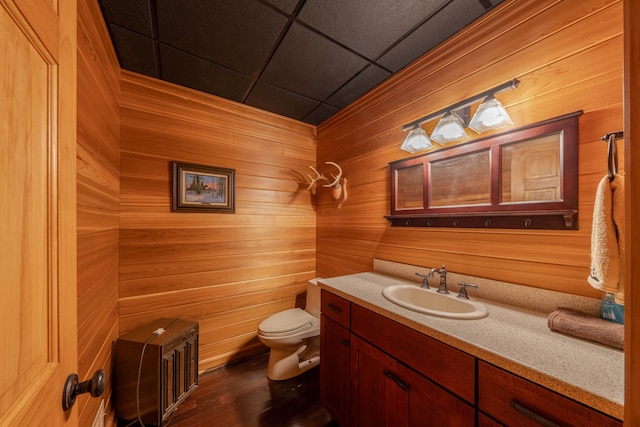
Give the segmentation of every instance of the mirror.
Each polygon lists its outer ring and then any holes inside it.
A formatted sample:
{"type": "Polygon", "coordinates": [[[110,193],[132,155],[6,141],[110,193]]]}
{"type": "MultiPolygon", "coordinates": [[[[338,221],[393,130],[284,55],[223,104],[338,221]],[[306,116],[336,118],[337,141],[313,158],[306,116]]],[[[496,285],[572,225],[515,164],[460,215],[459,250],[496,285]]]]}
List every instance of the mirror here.
{"type": "Polygon", "coordinates": [[[468,154],[436,161],[430,163],[430,173],[429,182],[431,182],[430,205],[436,207],[482,205],[491,205],[491,160],[489,148],[468,154]]]}
{"type": "Polygon", "coordinates": [[[578,121],[580,111],[571,114],[422,155],[390,163],[391,177],[391,214],[386,217],[393,226],[460,227],[577,229],[578,185],[578,121]]]}
{"type": "Polygon", "coordinates": [[[424,173],[422,164],[396,169],[397,192],[398,196],[396,205],[398,210],[415,209],[419,209],[423,207],[424,191],[424,185],[423,181],[424,173]]]}
{"type": "Polygon", "coordinates": [[[502,176],[501,203],[531,203],[557,201],[561,200],[561,163],[562,133],[556,133],[531,140],[516,143],[502,147],[502,159],[501,172],[502,176]]]}

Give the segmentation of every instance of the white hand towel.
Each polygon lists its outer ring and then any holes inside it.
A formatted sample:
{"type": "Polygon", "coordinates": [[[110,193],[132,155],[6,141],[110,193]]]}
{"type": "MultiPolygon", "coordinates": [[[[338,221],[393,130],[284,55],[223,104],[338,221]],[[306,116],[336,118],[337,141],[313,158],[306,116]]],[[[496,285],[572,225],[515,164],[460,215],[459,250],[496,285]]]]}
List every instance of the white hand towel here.
{"type": "Polygon", "coordinates": [[[624,254],[624,177],[616,174],[612,182],[607,175],[602,179],[597,187],[594,208],[591,241],[591,272],[587,281],[595,288],[607,293],[612,293],[616,295],[616,303],[624,304],[623,262],[624,254]]]}
{"type": "Polygon", "coordinates": [[[625,273],[625,200],[624,195],[625,191],[624,186],[624,176],[616,174],[615,179],[611,182],[611,186],[613,194],[613,219],[616,226],[618,243],[619,263],[619,275],[618,290],[615,294],[615,301],[617,304],[624,305],[625,273]]]}

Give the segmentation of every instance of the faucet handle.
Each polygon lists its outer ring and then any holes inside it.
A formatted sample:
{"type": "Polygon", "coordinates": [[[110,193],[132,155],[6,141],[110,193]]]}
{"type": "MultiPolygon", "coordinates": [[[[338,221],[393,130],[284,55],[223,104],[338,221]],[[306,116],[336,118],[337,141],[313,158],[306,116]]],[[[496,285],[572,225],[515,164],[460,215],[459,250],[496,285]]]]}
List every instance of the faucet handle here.
{"type": "Polygon", "coordinates": [[[424,274],[417,272],[414,274],[423,278],[422,281],[421,287],[424,288],[429,289],[427,278],[430,277],[434,277],[427,274],[424,274]]]}
{"type": "Polygon", "coordinates": [[[460,289],[457,297],[463,299],[469,299],[468,295],[467,294],[467,289],[468,287],[473,288],[478,288],[478,286],[474,284],[470,284],[462,282],[458,283],[460,287],[460,289]]]}

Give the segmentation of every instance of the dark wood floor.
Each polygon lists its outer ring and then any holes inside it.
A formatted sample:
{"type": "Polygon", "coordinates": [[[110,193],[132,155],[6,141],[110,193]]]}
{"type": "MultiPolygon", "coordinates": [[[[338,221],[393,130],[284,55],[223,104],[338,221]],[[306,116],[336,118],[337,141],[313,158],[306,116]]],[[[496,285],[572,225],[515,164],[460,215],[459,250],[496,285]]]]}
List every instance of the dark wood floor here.
{"type": "Polygon", "coordinates": [[[338,427],[331,420],[329,415],[319,402],[319,368],[315,368],[293,379],[282,381],[272,381],[267,379],[266,374],[268,353],[256,357],[202,374],[199,379],[199,386],[176,411],[169,427],[196,427],[200,426],[231,427],[338,427]]]}

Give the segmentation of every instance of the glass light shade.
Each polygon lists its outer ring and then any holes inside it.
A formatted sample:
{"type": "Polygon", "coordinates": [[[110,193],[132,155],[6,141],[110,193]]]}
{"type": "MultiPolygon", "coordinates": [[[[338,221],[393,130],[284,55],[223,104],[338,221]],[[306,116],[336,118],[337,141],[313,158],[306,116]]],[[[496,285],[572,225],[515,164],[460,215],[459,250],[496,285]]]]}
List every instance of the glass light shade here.
{"type": "Polygon", "coordinates": [[[408,152],[413,153],[424,150],[433,147],[425,131],[419,126],[412,129],[407,136],[402,144],[401,149],[408,152]]]}
{"type": "Polygon", "coordinates": [[[438,122],[431,136],[432,140],[442,145],[448,143],[458,141],[467,138],[467,135],[464,129],[464,122],[457,114],[449,112],[438,122]]]}
{"type": "Polygon", "coordinates": [[[479,133],[504,126],[513,123],[509,115],[501,103],[492,95],[485,99],[485,100],[478,108],[469,124],[469,128],[470,128],[479,133]]]}

